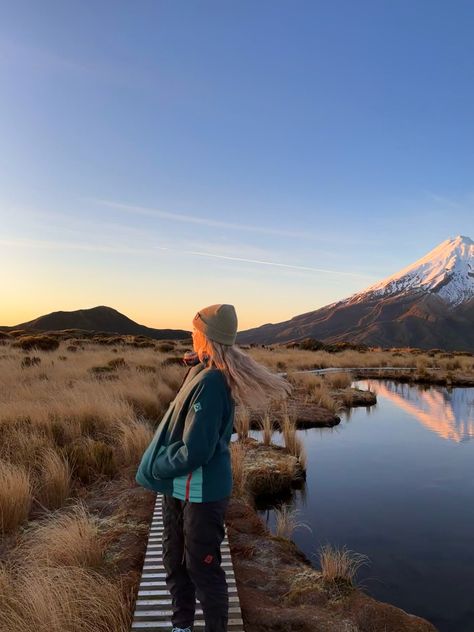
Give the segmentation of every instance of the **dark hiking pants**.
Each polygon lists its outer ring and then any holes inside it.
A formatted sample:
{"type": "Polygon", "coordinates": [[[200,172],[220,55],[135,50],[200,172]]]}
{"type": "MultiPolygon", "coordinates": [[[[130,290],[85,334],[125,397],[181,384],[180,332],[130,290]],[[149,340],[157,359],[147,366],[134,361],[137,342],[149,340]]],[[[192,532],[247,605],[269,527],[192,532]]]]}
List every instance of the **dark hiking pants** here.
{"type": "Polygon", "coordinates": [[[225,536],[224,516],[229,501],[229,497],[216,501],[197,503],[182,500],[163,494],[162,501],[163,525],[163,562],[166,573],[166,584],[172,598],[172,626],[193,629],[196,600],[196,595],[202,607],[205,623],[205,632],[227,632],[229,599],[225,572],[221,566],[221,554],[220,545],[225,536]]]}

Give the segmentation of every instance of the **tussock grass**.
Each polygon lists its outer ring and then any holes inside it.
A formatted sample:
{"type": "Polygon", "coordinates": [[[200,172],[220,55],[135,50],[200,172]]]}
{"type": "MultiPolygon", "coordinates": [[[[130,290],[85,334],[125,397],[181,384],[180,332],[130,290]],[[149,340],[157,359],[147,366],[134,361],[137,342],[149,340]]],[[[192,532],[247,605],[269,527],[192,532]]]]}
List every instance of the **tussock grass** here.
{"type": "Polygon", "coordinates": [[[233,488],[232,493],[236,496],[242,496],[244,493],[246,485],[246,471],[244,465],[245,455],[247,451],[245,444],[240,441],[232,441],[230,444],[231,464],[233,481],[233,488]]]}
{"type": "Polygon", "coordinates": [[[153,437],[153,432],[151,426],[145,420],[139,419],[138,420],[119,424],[117,437],[118,447],[117,459],[123,465],[127,466],[137,464],[140,460],[145,450],[153,437]]]}
{"type": "Polygon", "coordinates": [[[270,407],[267,407],[264,411],[260,418],[260,424],[262,444],[269,446],[271,443],[274,430],[273,424],[271,416],[270,407]]]}
{"type": "Polygon", "coordinates": [[[84,436],[72,444],[64,446],[63,451],[68,461],[71,465],[74,476],[81,481],[84,485],[88,485],[101,478],[110,478],[118,473],[119,467],[114,448],[101,440],[96,440],[88,436],[84,436]]]}
{"type": "Polygon", "coordinates": [[[5,580],[4,571],[4,591],[1,595],[0,632],[128,632],[130,625],[130,603],[123,599],[121,587],[118,582],[107,579],[96,572],[79,567],[46,567],[22,566],[14,569],[5,580]]]}
{"type": "Polygon", "coordinates": [[[234,421],[234,426],[240,440],[244,440],[249,437],[250,423],[250,411],[248,407],[244,405],[238,405],[235,410],[234,421]]]}
{"type": "Polygon", "coordinates": [[[339,580],[343,580],[352,585],[354,585],[356,573],[359,568],[367,562],[369,558],[365,555],[354,552],[345,547],[339,548],[327,544],[320,547],[319,554],[322,576],[327,582],[336,582],[339,580]]]}
{"type": "Polygon", "coordinates": [[[38,465],[39,471],[35,486],[35,499],[39,501],[44,508],[52,510],[59,508],[64,504],[70,493],[72,482],[72,472],[69,462],[52,448],[46,448],[40,456],[38,465]]]}
{"type": "Polygon", "coordinates": [[[32,485],[29,473],[24,467],[10,463],[0,461],[0,535],[13,531],[25,522],[29,514],[32,502],[32,485]]]}
{"type": "MultiPolygon", "coordinates": [[[[327,381],[327,376],[320,376],[312,374],[302,374],[289,371],[287,379],[295,386],[301,390],[305,402],[311,402],[336,414],[340,409],[340,403],[331,395],[330,388],[336,388],[331,382],[327,381]]],[[[342,377],[345,374],[336,374],[335,383],[345,383],[346,379],[342,377]]]]}
{"type": "Polygon", "coordinates": [[[335,373],[330,373],[324,376],[325,381],[329,384],[331,388],[339,389],[343,389],[349,387],[353,380],[353,378],[350,372],[333,372],[335,373]]]}
{"type": "Polygon", "coordinates": [[[304,470],[306,468],[307,460],[307,455],[302,441],[297,434],[296,420],[295,417],[288,412],[288,408],[285,401],[283,405],[282,425],[281,429],[284,441],[284,444],[289,453],[298,458],[299,462],[304,470]]]}
{"type": "Polygon", "coordinates": [[[300,527],[304,527],[312,531],[311,527],[306,523],[302,521],[297,521],[296,517],[299,512],[300,511],[287,505],[283,505],[275,509],[275,535],[279,537],[290,539],[296,529],[300,527]]]}
{"type": "Polygon", "coordinates": [[[383,367],[389,366],[398,367],[416,367],[419,359],[424,360],[429,368],[439,368],[443,370],[457,370],[464,373],[474,373],[474,356],[461,353],[444,353],[440,350],[422,351],[404,348],[385,351],[378,348],[372,348],[365,352],[348,350],[332,353],[325,351],[313,351],[295,348],[291,349],[276,346],[272,349],[257,347],[251,348],[246,352],[259,362],[276,371],[284,371],[338,367],[342,368],[378,366],[383,367]]]}
{"type": "Polygon", "coordinates": [[[103,557],[105,551],[104,542],[100,536],[99,523],[96,517],[88,512],[84,505],[79,503],[64,511],[54,512],[45,520],[36,524],[28,530],[19,546],[22,558],[25,562],[29,561],[31,565],[62,566],[79,566],[98,569],[103,565],[103,557]]]}

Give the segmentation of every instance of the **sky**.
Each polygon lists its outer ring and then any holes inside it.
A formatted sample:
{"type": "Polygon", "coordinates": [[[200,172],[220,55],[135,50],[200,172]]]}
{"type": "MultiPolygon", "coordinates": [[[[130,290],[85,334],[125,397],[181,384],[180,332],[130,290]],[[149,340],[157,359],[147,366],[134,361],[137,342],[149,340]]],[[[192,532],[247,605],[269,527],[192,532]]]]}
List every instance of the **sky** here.
{"type": "Polygon", "coordinates": [[[461,234],[474,238],[474,3],[469,0],[326,0],[211,0],[104,0],[84,1],[18,0],[2,5],[0,38],[0,325],[15,325],[57,310],[77,310],[105,304],[150,327],[191,329],[195,311],[213,303],[230,303],[236,306],[240,330],[306,313],[358,292],[421,257],[445,239],[461,234]]]}

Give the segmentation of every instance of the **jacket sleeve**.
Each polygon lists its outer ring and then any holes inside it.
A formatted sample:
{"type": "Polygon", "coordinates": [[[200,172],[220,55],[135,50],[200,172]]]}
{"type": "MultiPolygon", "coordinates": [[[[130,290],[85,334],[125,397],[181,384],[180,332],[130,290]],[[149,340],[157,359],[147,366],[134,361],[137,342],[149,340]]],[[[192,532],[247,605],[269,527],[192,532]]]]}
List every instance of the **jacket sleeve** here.
{"type": "Polygon", "coordinates": [[[184,475],[207,463],[213,455],[218,442],[225,406],[224,394],[220,384],[218,384],[209,377],[199,383],[191,398],[185,420],[182,439],[169,444],[165,450],[155,458],[152,468],[153,476],[160,479],[172,478],[184,475]]]}

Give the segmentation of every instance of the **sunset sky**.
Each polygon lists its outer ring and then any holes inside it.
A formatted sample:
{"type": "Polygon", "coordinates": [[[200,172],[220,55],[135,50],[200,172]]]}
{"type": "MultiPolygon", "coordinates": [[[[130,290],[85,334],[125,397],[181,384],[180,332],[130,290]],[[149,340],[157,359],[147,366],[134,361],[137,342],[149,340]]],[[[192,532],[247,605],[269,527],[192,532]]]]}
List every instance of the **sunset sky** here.
{"type": "Polygon", "coordinates": [[[474,3],[470,1],[301,0],[205,1],[158,0],[28,1],[4,2],[0,24],[0,258],[2,277],[0,325],[14,325],[53,311],[108,305],[147,326],[188,328],[197,309],[212,303],[234,303],[239,317],[239,329],[285,320],[352,294],[407,265],[444,240],[460,234],[474,238],[474,3]]]}

